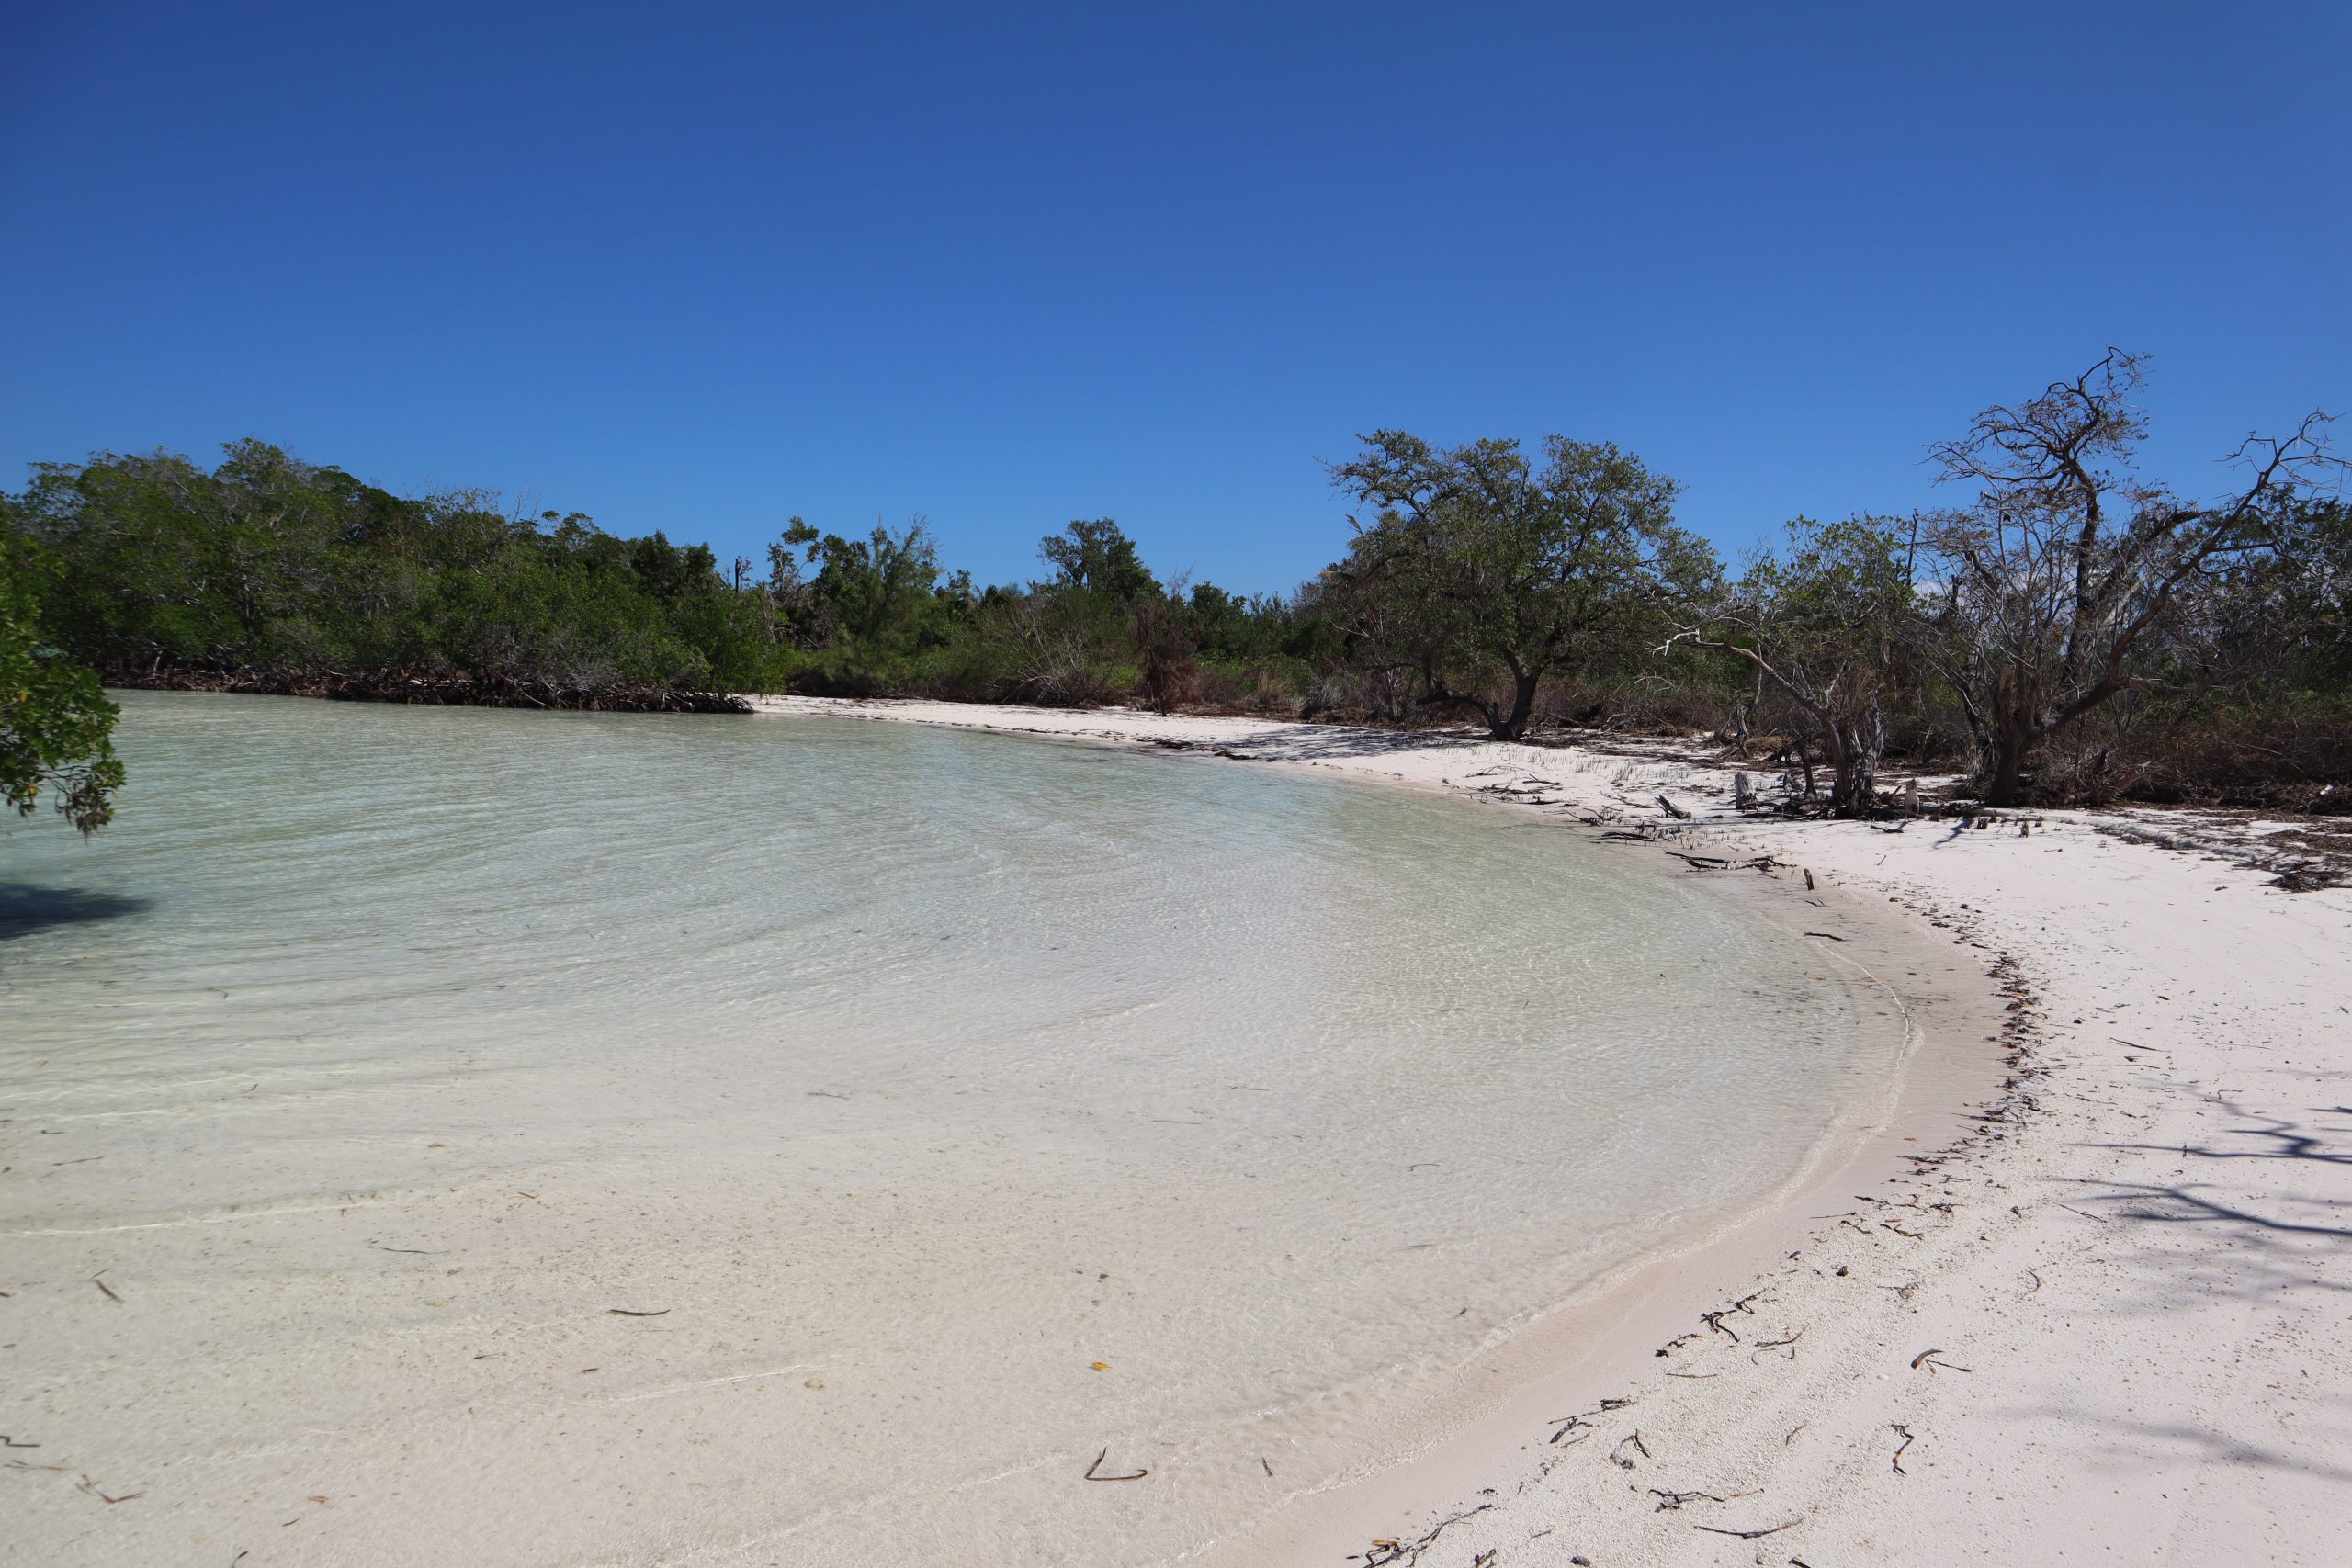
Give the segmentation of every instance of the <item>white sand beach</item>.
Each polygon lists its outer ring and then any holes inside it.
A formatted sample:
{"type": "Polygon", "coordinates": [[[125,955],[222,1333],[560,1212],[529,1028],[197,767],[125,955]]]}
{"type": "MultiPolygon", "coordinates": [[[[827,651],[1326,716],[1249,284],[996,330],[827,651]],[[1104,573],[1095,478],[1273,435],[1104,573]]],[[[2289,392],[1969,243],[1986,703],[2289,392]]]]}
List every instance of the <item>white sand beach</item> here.
{"type": "Polygon", "coordinates": [[[2006,813],[1989,828],[1921,819],[1904,828],[1741,818],[1730,808],[1732,775],[1686,748],[1628,742],[1541,748],[1234,718],[778,698],[763,707],[1187,749],[1238,760],[1343,772],[1475,795],[1587,831],[1664,830],[1659,844],[1612,840],[1625,853],[1719,855],[1733,866],[1690,873],[1729,881],[1758,854],[1784,863],[1772,874],[1895,910],[1974,971],[2006,1024],[1979,1080],[1915,1084],[1905,1115],[1954,1133],[1857,1156],[1846,1191],[1810,1191],[1616,1288],[1604,1314],[1522,1363],[1503,1356],[1489,1409],[1427,1439],[1416,1459],[1298,1503],[1256,1538],[1211,1551],[1218,1563],[1405,1562],[1455,1568],[1580,1563],[2340,1562],[2352,1559],[2352,1111],[2340,1081],[2352,1061],[2352,890],[2290,891],[2275,884],[2298,857],[2262,824],[2176,813],[2006,813]],[[1660,793],[1697,818],[1669,821],[1660,793]]]}

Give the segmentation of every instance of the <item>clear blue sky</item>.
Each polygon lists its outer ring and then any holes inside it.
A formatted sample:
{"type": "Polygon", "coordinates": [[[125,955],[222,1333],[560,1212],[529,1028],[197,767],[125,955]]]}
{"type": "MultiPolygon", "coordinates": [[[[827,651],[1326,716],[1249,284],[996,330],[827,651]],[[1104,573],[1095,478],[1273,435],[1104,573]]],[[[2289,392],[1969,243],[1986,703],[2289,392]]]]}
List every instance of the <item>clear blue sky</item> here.
{"type": "Polygon", "coordinates": [[[1904,510],[1929,500],[1922,445],[2120,343],[2154,356],[2155,469],[2200,489],[2247,428],[2352,405],[2352,6],[1247,6],[1005,7],[87,4],[0,7],[0,484],[15,489],[28,462],[162,446],[198,456],[251,433],[400,491],[474,485],[754,556],[792,512],[842,531],[927,513],[950,558],[993,581],[1034,574],[1035,539],[1073,516],[1119,517],[1155,563],[1250,590],[1289,586],[1334,557],[1346,525],[1318,465],[1381,424],[1452,441],[1490,434],[1617,440],[1687,483],[1683,519],[1735,551],[1792,514],[1904,510]]]}

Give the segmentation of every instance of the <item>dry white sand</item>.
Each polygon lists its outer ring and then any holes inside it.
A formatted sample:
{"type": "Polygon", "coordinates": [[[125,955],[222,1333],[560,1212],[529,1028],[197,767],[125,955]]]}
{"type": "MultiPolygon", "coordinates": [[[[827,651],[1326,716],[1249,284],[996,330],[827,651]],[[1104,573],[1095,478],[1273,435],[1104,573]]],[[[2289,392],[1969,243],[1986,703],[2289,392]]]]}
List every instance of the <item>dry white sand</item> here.
{"type": "Polygon", "coordinates": [[[2288,893],[2242,859],[2168,850],[2111,832],[2129,817],[2052,813],[1976,831],[1924,820],[1894,834],[1863,824],[1741,819],[1729,811],[1730,776],[1672,747],[1537,748],[1244,719],[777,698],[763,706],[1187,748],[1456,789],[1582,821],[1668,827],[1658,793],[1700,814],[1670,847],[1699,853],[1771,854],[1844,893],[1886,902],[1931,927],[2001,988],[2014,1064],[1976,1085],[1971,1130],[1840,1194],[1812,1193],[1617,1289],[1547,1363],[1508,1364],[1490,1410],[1431,1439],[1419,1459],[1300,1503],[1257,1538],[1214,1551],[1216,1562],[1519,1568],[1525,1564],[2076,1562],[2352,1562],[2352,890],[2288,893]]]}

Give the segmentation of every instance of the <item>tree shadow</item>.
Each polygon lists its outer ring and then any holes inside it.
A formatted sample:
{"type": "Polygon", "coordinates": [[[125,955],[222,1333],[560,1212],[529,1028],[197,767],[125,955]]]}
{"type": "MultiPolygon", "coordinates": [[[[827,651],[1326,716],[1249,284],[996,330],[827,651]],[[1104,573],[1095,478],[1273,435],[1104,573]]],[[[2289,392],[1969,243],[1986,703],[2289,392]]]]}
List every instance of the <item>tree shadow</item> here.
{"type": "Polygon", "coordinates": [[[2052,1420],[2092,1424],[2098,1429],[2097,1438],[2110,1462],[2137,1472],[2163,1466],[2225,1466],[2279,1471],[2341,1484],[2352,1481],[2352,1468],[2314,1461],[2311,1455],[2262,1446],[2236,1433],[2196,1426],[2186,1421],[2129,1420],[2104,1414],[2094,1416],[2080,1409],[2055,1404],[2026,1407],[2017,1413],[2028,1425],[2041,1429],[2052,1420]]]}
{"type": "Polygon", "coordinates": [[[2187,1159],[2220,1161],[2259,1160],[2307,1161],[2324,1165],[2352,1166],[2352,1107],[2335,1105],[2311,1108],[2312,1116],[2346,1118],[2340,1125],[2305,1125],[2271,1113],[2250,1111],[2224,1094],[2213,1094],[2209,1100],[2245,1125],[2224,1129],[2222,1137],[2257,1140],[2250,1145],[2239,1146],[2112,1142],[2091,1144],[2083,1146],[2178,1155],[2187,1159]]]}
{"type": "Polygon", "coordinates": [[[2267,1215],[2200,1195],[2201,1183],[2156,1184],[2100,1182],[2107,1190],[2088,1196],[2086,1201],[2112,1205],[2106,1211],[2109,1219],[2168,1224],[2211,1223],[2272,1234],[2352,1241],[2352,1226],[2299,1223],[2274,1215],[2267,1215]]]}
{"type": "Polygon", "coordinates": [[[2224,1291],[2295,1289],[2352,1293],[2352,1280],[2341,1277],[2352,1256],[2352,1226],[2345,1202],[2352,1191],[2352,1106],[2312,1107],[2310,1122],[2248,1108],[2223,1095],[2209,1100],[2233,1121],[2198,1143],[2102,1142],[2081,1145],[2160,1156],[2181,1163],[2180,1179],[2073,1179],[2082,1212],[2110,1224],[2177,1228],[2181,1246],[2162,1250],[2161,1278],[2151,1278],[2152,1303],[2191,1282],[2224,1291]],[[2223,1239],[2220,1251],[2194,1239],[2201,1235],[2223,1239]],[[2200,1165],[2211,1179],[2190,1179],[2200,1165]]]}
{"type": "Polygon", "coordinates": [[[144,913],[154,906],[148,897],[64,887],[47,887],[19,883],[0,883],[0,943],[14,940],[53,927],[100,921],[144,913]]]}

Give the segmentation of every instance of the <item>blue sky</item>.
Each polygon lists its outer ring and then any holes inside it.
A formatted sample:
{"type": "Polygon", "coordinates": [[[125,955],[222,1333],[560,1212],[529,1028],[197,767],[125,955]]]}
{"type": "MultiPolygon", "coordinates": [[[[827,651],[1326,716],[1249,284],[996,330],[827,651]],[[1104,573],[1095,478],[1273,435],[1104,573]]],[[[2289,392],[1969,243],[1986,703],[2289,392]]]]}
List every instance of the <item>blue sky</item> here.
{"type": "Polygon", "coordinates": [[[927,513],[950,559],[991,581],[1035,574],[1035,541],[1073,516],[1117,516],[1157,566],[1255,591],[1292,585],[1340,552],[1345,513],[1317,466],[1383,424],[1443,440],[1553,432],[1624,445],[1686,483],[1682,519],[1735,552],[1792,514],[1905,510],[1931,501],[1923,445],[2120,343],[2154,356],[2152,470],[2199,489],[2246,430],[2352,403],[2352,124],[2341,92],[2352,6],[999,7],[93,4],[9,9],[0,47],[0,476],[15,489],[28,462],[159,446],[199,455],[250,433],[402,491],[472,485],[756,557],[791,513],[842,531],[927,513]]]}

